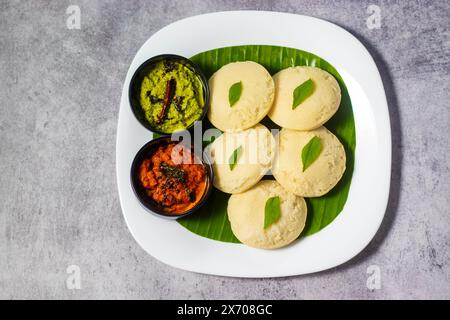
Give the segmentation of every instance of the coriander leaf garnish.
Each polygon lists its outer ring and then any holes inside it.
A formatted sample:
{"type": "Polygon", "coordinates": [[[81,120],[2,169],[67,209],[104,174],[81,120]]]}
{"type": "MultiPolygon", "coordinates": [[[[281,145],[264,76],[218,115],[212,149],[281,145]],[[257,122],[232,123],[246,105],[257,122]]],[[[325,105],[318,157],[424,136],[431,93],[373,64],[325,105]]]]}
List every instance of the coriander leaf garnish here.
{"type": "Polygon", "coordinates": [[[239,147],[235,149],[229,159],[229,165],[231,172],[234,169],[237,163],[238,159],[242,152],[242,146],[239,146],[239,147]]]}
{"type": "Polygon", "coordinates": [[[230,107],[234,107],[233,106],[239,99],[241,95],[242,89],[242,82],[240,81],[235,83],[230,87],[229,92],[229,101],[230,107]]]}
{"type": "Polygon", "coordinates": [[[293,110],[311,95],[314,89],[314,85],[313,81],[310,79],[297,86],[294,90],[293,93],[293,101],[292,108],[293,110]]]}
{"type": "Polygon", "coordinates": [[[322,149],[322,146],[320,138],[316,136],[315,136],[303,147],[301,156],[302,162],[303,172],[317,159],[322,149]]]}
{"type": "Polygon", "coordinates": [[[268,198],[265,205],[264,230],[278,220],[281,214],[280,204],[280,200],[279,196],[268,198]]]}

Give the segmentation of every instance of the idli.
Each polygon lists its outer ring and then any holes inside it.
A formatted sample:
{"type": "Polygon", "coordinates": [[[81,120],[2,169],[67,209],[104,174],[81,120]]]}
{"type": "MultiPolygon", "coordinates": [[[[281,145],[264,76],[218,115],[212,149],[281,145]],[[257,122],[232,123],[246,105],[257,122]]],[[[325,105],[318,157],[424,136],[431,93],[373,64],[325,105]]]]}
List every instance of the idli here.
{"type": "Polygon", "coordinates": [[[249,246],[266,249],[272,249],[282,247],[287,245],[299,237],[305,225],[307,213],[307,207],[304,199],[291,193],[286,190],[277,182],[273,180],[263,180],[247,191],[239,194],[234,194],[229,198],[227,211],[232,230],[235,236],[243,243],[249,246]],[[279,197],[279,217],[269,226],[265,227],[265,209],[267,200],[273,197],[279,197]]]}
{"type": "Polygon", "coordinates": [[[206,150],[210,156],[214,173],[214,186],[218,189],[226,193],[238,193],[247,190],[259,181],[271,167],[275,153],[275,140],[271,133],[265,126],[259,124],[254,127],[237,133],[225,132],[214,141],[206,150]]]}
{"type": "Polygon", "coordinates": [[[338,83],[334,77],[327,72],[315,67],[304,67],[297,66],[284,69],[273,76],[275,84],[275,97],[273,105],[268,114],[269,118],[281,127],[298,130],[311,130],[319,127],[327,121],[335,114],[339,107],[341,99],[341,91],[338,83]]]}
{"type": "Polygon", "coordinates": [[[274,82],[268,71],[260,64],[250,61],[243,62],[235,62],[227,64],[214,73],[209,80],[210,96],[210,105],[208,113],[208,117],[211,123],[217,128],[223,131],[238,131],[249,128],[255,125],[266,116],[273,103],[274,95],[274,82]]]}
{"type": "MultiPolygon", "coordinates": [[[[304,197],[318,197],[323,195],[330,191],[338,182],[342,177],[346,167],[346,157],[344,148],[336,136],[324,127],[319,128],[311,131],[299,131],[287,129],[282,129],[278,136],[278,151],[274,161],[272,172],[275,178],[283,187],[297,195],[304,197]],[[304,169],[302,153],[304,149],[315,137],[319,144],[315,149],[317,157],[308,162],[308,167],[304,169]]],[[[309,154],[314,154],[314,150],[310,150],[309,154]]]]}

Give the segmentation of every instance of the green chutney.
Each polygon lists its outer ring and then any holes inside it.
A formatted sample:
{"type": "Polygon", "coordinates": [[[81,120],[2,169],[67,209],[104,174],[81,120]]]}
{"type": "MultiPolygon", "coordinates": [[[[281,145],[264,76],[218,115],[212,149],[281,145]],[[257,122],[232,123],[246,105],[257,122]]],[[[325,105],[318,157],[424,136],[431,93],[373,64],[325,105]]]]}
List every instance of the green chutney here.
{"type": "Polygon", "coordinates": [[[191,125],[202,116],[205,105],[202,82],[197,74],[188,67],[178,62],[169,60],[157,62],[144,78],[141,85],[140,98],[140,104],[145,114],[145,118],[154,129],[163,133],[171,133],[185,129],[191,125]]]}

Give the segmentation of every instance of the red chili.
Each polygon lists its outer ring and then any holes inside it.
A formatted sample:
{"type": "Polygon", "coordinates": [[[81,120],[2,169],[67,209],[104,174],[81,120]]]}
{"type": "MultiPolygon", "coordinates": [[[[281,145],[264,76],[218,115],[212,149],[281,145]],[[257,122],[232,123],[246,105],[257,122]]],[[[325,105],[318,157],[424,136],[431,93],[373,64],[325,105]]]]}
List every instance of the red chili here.
{"type": "Polygon", "coordinates": [[[167,112],[167,110],[170,105],[174,95],[176,83],[175,79],[171,78],[173,79],[168,80],[166,84],[165,94],[164,96],[163,105],[160,115],[159,113],[157,124],[161,124],[165,117],[167,112]]]}

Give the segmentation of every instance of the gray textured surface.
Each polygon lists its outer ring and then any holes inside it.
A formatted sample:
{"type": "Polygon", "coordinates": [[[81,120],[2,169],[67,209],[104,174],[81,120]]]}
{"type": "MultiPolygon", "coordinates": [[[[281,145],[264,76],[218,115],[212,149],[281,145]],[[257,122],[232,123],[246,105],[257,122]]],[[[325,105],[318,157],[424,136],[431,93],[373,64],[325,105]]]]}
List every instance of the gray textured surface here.
{"type": "Polygon", "coordinates": [[[446,1],[405,1],[395,4],[391,1],[372,1],[381,7],[382,29],[370,31],[366,26],[368,1],[281,1],[276,5],[271,1],[72,1],[1,1],[0,7],[0,298],[284,298],[291,299],[314,298],[450,298],[450,144],[449,139],[450,109],[450,4],[446,1]],[[393,133],[393,163],[392,190],[387,214],[380,231],[366,250],[345,265],[319,274],[279,279],[239,279],[200,275],[171,268],[148,256],[132,238],[124,222],[118,200],[115,176],[115,135],[121,89],[128,67],[137,50],[147,38],[163,26],[186,16],[231,9],[258,9],[300,13],[326,19],[344,27],[355,35],[368,47],[381,72],[388,97],[393,133]],[[81,7],[81,30],[67,30],[65,10],[72,3],[81,7]],[[81,267],[81,290],[66,289],[66,267],[72,263],[81,267]],[[381,290],[368,290],[366,268],[377,264],[381,270],[381,290]]]}

